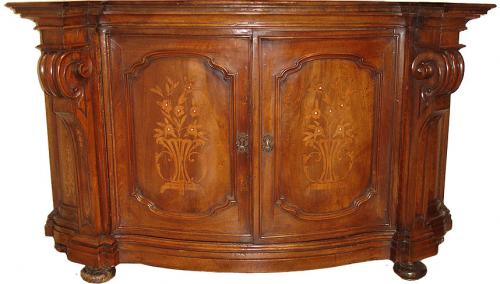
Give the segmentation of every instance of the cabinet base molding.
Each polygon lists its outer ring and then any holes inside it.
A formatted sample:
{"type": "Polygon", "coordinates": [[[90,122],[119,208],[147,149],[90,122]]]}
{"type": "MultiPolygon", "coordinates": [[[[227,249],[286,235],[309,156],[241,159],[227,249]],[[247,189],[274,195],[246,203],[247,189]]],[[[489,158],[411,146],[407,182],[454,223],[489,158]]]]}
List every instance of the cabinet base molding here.
{"type": "MultiPolygon", "coordinates": [[[[405,253],[395,248],[397,234],[393,230],[363,233],[334,239],[282,244],[263,244],[211,243],[192,241],[188,242],[177,240],[135,235],[117,235],[105,246],[99,238],[77,236],[76,233],[59,226],[53,222],[51,213],[46,225],[55,241],[55,247],[59,251],[67,254],[69,259],[82,264],[91,263],[97,267],[106,267],[101,269],[91,266],[85,267],[82,271],[82,277],[87,281],[93,283],[103,283],[98,281],[114,275],[114,267],[121,263],[137,263],[166,268],[197,271],[254,273],[296,271],[325,268],[373,260],[391,260],[395,262],[394,271],[401,277],[408,280],[412,280],[424,277],[426,270],[424,265],[418,261],[410,263],[398,263],[396,256],[405,253]],[[100,242],[99,247],[93,247],[100,242]],[[85,246],[81,241],[86,240],[85,246]]],[[[425,235],[428,237],[412,241],[412,246],[416,252],[425,252],[425,254],[412,256],[425,258],[436,254],[438,246],[443,236],[435,236],[430,229],[425,235]]]]}

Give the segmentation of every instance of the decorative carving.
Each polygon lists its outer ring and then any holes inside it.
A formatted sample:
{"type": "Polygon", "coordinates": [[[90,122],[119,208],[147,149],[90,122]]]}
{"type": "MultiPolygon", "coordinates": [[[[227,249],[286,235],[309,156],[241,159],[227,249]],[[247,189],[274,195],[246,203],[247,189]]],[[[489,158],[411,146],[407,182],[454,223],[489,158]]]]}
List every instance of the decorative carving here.
{"type": "Polygon", "coordinates": [[[175,81],[166,76],[164,87],[156,86],[149,90],[160,97],[157,103],[161,110],[163,121],[157,123],[158,127],[154,129],[154,137],[157,144],[163,149],[155,154],[156,171],[165,182],[159,190],[163,193],[166,189],[181,190],[195,190],[200,188],[199,183],[207,172],[203,172],[200,176],[196,177],[189,171],[188,163],[203,162],[204,159],[200,159],[201,151],[208,141],[208,135],[204,130],[199,120],[200,109],[192,100],[192,88],[193,82],[188,78],[184,78],[184,82],[175,81]],[[168,164],[168,173],[164,174],[164,164],[168,164]]]}
{"type": "Polygon", "coordinates": [[[57,96],[69,98],[77,98],[83,96],[85,88],[85,84],[92,72],[92,64],[89,58],[83,55],[82,51],[67,51],[63,52],[49,52],[43,53],[39,60],[38,69],[39,78],[42,87],[45,93],[52,96],[57,96]]]}
{"type": "Polygon", "coordinates": [[[65,50],[47,48],[43,52],[38,63],[38,75],[41,86],[45,94],[51,97],[52,110],[56,123],[53,130],[58,138],[57,155],[54,160],[60,165],[58,174],[59,182],[58,189],[62,197],[62,203],[58,205],[60,210],[57,214],[60,218],[64,212],[68,212],[65,202],[76,208],[79,212],[78,217],[71,218],[70,222],[77,224],[81,229],[92,224],[92,212],[90,178],[88,159],[87,131],[86,126],[87,105],[83,99],[88,85],[88,81],[92,73],[92,64],[86,47],[81,47],[77,49],[65,50]],[[59,100],[63,98],[72,100],[59,100]]]}
{"type": "Polygon", "coordinates": [[[427,224],[433,227],[434,230],[437,231],[443,235],[447,231],[451,229],[452,223],[450,211],[444,204],[441,199],[435,199],[430,202],[428,209],[428,216],[426,220],[427,224]]]}
{"type": "Polygon", "coordinates": [[[438,52],[429,50],[419,53],[414,60],[411,67],[413,76],[418,80],[422,81],[420,89],[420,93],[423,100],[427,102],[432,98],[443,95],[448,95],[456,91],[460,85],[462,81],[464,73],[464,63],[463,58],[459,51],[455,49],[448,49],[438,52]]]}
{"type": "Polygon", "coordinates": [[[203,212],[197,212],[196,214],[182,213],[171,212],[163,210],[157,207],[155,203],[145,197],[139,188],[136,188],[132,194],[137,200],[148,207],[150,211],[158,215],[170,218],[174,218],[187,220],[191,220],[205,218],[213,215],[218,211],[225,209],[237,203],[233,196],[227,196],[225,202],[217,205],[203,212]]]}
{"type": "Polygon", "coordinates": [[[209,66],[211,68],[219,72],[223,75],[223,79],[230,81],[231,85],[231,91],[234,90],[235,85],[234,74],[230,72],[225,68],[215,63],[213,59],[202,54],[185,52],[165,51],[156,51],[147,54],[138,62],[132,65],[126,73],[129,79],[136,78],[140,73],[143,70],[147,67],[153,62],[160,59],[165,58],[173,57],[180,58],[201,58],[205,60],[209,66]]]}
{"type": "Polygon", "coordinates": [[[300,208],[296,205],[288,202],[284,196],[281,196],[277,203],[284,210],[292,214],[301,219],[305,220],[316,221],[321,220],[325,220],[337,218],[351,214],[357,210],[360,206],[371,198],[376,194],[376,190],[372,187],[368,187],[363,194],[351,202],[350,206],[336,211],[325,213],[315,213],[307,212],[300,208]]]}

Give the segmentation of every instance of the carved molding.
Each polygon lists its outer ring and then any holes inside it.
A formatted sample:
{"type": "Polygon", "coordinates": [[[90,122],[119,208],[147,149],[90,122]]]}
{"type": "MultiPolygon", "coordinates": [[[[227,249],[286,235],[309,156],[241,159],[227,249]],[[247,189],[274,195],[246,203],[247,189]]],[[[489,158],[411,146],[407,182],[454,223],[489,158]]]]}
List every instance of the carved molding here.
{"type": "Polygon", "coordinates": [[[410,231],[407,229],[402,228],[397,231],[394,235],[392,242],[391,248],[392,252],[392,260],[395,261],[408,261],[408,257],[410,253],[411,242],[411,238],[410,231]]]}
{"type": "Polygon", "coordinates": [[[398,262],[414,261],[433,254],[444,235],[451,227],[451,218],[448,210],[441,201],[444,188],[444,174],[446,155],[447,132],[448,128],[447,122],[450,104],[450,95],[458,89],[462,81],[464,73],[464,60],[457,47],[438,50],[430,49],[423,49],[414,59],[411,66],[411,74],[414,81],[414,93],[419,95],[415,122],[412,126],[414,130],[413,148],[410,161],[410,176],[409,190],[404,196],[414,198],[412,206],[404,205],[410,218],[400,225],[393,241],[393,250],[391,260],[398,262]],[[420,250],[424,247],[430,250],[426,252],[420,250]]]}
{"type": "Polygon", "coordinates": [[[57,52],[49,52],[43,53],[39,60],[38,67],[38,73],[42,88],[47,95],[69,98],[77,98],[84,95],[85,85],[92,72],[92,64],[89,58],[83,54],[82,50],[71,50],[73,51],[57,52]]]}
{"type": "Polygon", "coordinates": [[[442,224],[451,223],[451,218],[450,211],[444,204],[441,199],[435,199],[431,201],[430,202],[428,209],[428,217],[426,221],[428,224],[432,224],[436,222],[437,220],[437,222],[442,224]]]}
{"type": "Polygon", "coordinates": [[[457,49],[448,49],[440,51],[427,50],[420,53],[415,57],[411,67],[413,76],[418,80],[421,81],[420,92],[422,99],[426,102],[436,97],[451,94],[458,89],[462,81],[464,73],[464,61],[462,56],[457,49]]]}
{"type": "Polygon", "coordinates": [[[282,209],[301,219],[305,220],[314,221],[318,221],[339,218],[353,213],[360,208],[361,205],[376,195],[377,191],[373,187],[369,187],[364,191],[362,195],[353,200],[349,206],[345,208],[331,212],[325,213],[318,213],[306,212],[296,205],[288,202],[284,196],[281,196],[277,203],[280,207],[282,209]]]}
{"type": "MultiPolygon", "coordinates": [[[[59,176],[62,180],[64,171],[74,175],[75,183],[75,192],[77,199],[78,217],[70,221],[75,222],[81,228],[93,226],[92,217],[92,210],[89,159],[89,150],[87,128],[87,104],[85,99],[85,93],[88,89],[88,83],[92,74],[92,65],[87,47],[68,50],[56,50],[44,49],[38,63],[38,75],[41,86],[45,94],[51,97],[52,111],[55,119],[63,122],[60,127],[56,126],[53,130],[56,136],[66,131],[69,140],[60,143],[57,151],[71,151],[76,159],[70,169],[60,169],[59,176]]],[[[64,187],[62,181],[58,185],[60,192],[72,190],[64,187]]],[[[62,163],[62,158],[55,154],[57,163],[62,163]]]]}
{"type": "Polygon", "coordinates": [[[223,210],[232,206],[237,203],[233,195],[226,196],[226,200],[222,203],[220,203],[209,209],[203,212],[191,213],[180,213],[167,211],[159,208],[157,206],[153,201],[144,196],[141,189],[137,187],[132,194],[136,199],[136,200],[145,205],[146,205],[151,212],[157,215],[170,218],[177,219],[191,220],[205,218],[213,215],[219,211],[223,210]]]}
{"type": "Polygon", "coordinates": [[[306,63],[317,60],[327,59],[342,60],[346,60],[351,62],[355,64],[360,68],[364,69],[368,69],[372,75],[377,76],[381,73],[375,66],[371,65],[366,62],[365,58],[359,56],[348,54],[316,54],[304,57],[299,60],[292,66],[288,68],[283,69],[279,74],[275,76],[276,85],[277,89],[290,75],[295,73],[301,70],[306,63]]]}
{"type": "Polygon", "coordinates": [[[128,79],[133,79],[137,78],[140,73],[152,63],[157,60],[164,58],[178,57],[191,58],[201,58],[205,60],[211,68],[216,70],[222,73],[224,80],[227,80],[231,82],[232,91],[234,90],[235,74],[231,72],[225,68],[215,63],[214,59],[199,53],[179,52],[172,51],[166,50],[162,50],[149,53],[145,55],[137,62],[132,65],[125,73],[128,79]]]}

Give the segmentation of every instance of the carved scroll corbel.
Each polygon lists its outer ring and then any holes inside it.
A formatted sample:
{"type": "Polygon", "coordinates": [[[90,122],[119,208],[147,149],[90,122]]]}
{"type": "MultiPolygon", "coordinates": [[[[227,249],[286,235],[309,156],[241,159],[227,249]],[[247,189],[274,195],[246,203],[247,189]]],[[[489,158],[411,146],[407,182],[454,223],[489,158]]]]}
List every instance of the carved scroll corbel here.
{"type": "Polygon", "coordinates": [[[56,213],[54,218],[62,219],[81,233],[95,231],[92,197],[94,185],[92,179],[91,165],[93,157],[93,149],[89,140],[93,131],[93,126],[90,120],[92,116],[88,116],[88,110],[92,111],[92,106],[86,98],[86,92],[91,92],[89,84],[93,70],[91,60],[87,48],[67,50],[44,50],[38,62],[38,72],[40,84],[48,99],[48,131],[50,137],[54,137],[54,147],[50,157],[56,165],[57,177],[54,181],[59,196],[72,196],[66,200],[62,198],[56,206],[56,213]],[[65,207],[71,207],[71,214],[65,214],[69,209],[65,207]],[[64,207],[66,211],[59,209],[64,207]]]}
{"type": "Polygon", "coordinates": [[[457,49],[448,49],[441,51],[434,51],[430,50],[419,53],[414,60],[411,67],[413,76],[418,80],[421,81],[420,90],[420,94],[423,100],[427,103],[434,98],[444,95],[449,95],[456,91],[460,85],[462,81],[464,73],[464,61],[462,56],[457,49]]]}
{"type": "Polygon", "coordinates": [[[77,98],[83,96],[85,88],[85,85],[92,72],[92,65],[90,60],[83,55],[81,51],[68,51],[64,52],[51,52],[43,53],[39,60],[38,69],[38,73],[42,88],[47,95],[70,98],[77,98]]]}

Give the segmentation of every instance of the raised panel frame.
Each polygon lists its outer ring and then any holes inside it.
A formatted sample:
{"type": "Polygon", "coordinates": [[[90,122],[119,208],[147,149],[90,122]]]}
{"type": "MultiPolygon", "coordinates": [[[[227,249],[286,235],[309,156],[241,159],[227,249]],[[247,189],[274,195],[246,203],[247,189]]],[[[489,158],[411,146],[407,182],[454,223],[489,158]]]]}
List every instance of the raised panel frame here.
{"type": "MultiPolygon", "coordinates": [[[[394,93],[393,102],[391,109],[393,128],[391,138],[391,154],[386,159],[390,164],[390,168],[396,172],[399,164],[399,141],[395,140],[401,128],[401,102],[400,91],[402,87],[398,73],[403,67],[403,53],[405,35],[403,29],[387,29],[381,28],[371,30],[354,30],[350,29],[328,30],[321,30],[317,31],[307,30],[296,31],[292,30],[268,31],[263,31],[257,35],[256,51],[258,55],[254,60],[261,69],[258,84],[261,95],[263,91],[262,81],[269,80],[262,75],[265,64],[262,60],[263,41],[282,40],[300,40],[304,41],[333,40],[386,40],[388,43],[382,51],[381,57],[386,55],[391,59],[391,70],[377,70],[380,74],[382,87],[394,93]],[[386,71],[394,75],[388,81],[390,85],[385,82],[386,71]]],[[[259,243],[277,243],[287,241],[310,241],[320,239],[342,237],[348,235],[357,235],[372,231],[393,231],[395,227],[398,181],[393,175],[387,177],[387,188],[384,188],[385,193],[383,197],[388,206],[385,212],[385,221],[379,224],[352,225],[348,227],[325,229],[317,231],[311,228],[315,233],[303,233],[271,232],[265,226],[264,221],[259,223],[256,229],[259,243]]],[[[274,189],[272,199],[279,202],[273,202],[274,212],[278,209],[292,217],[300,223],[312,225],[329,223],[334,224],[334,220],[351,216],[356,212],[360,212],[366,197],[370,196],[369,200],[375,197],[380,198],[380,193],[375,194],[368,187],[363,194],[354,200],[349,208],[329,214],[322,214],[314,215],[308,214],[293,206],[283,208],[274,189]]],[[[261,204],[256,215],[261,220],[268,218],[264,213],[266,206],[264,199],[268,192],[262,188],[263,181],[261,177],[259,181],[259,190],[257,194],[261,204]]],[[[274,74],[278,77],[288,70],[300,65],[299,61],[310,56],[317,56],[319,52],[312,52],[295,58],[294,62],[282,67],[280,71],[274,74]]],[[[259,119],[259,131],[262,135],[270,133],[262,123],[262,110],[254,118],[259,119]]],[[[355,57],[361,58],[366,64],[375,66],[370,61],[357,54],[349,54],[355,57]]],[[[263,165],[266,154],[261,153],[259,157],[259,164],[263,165]]],[[[272,217],[275,223],[280,220],[276,215],[272,217]]],[[[331,56],[332,52],[326,52],[322,55],[331,56]]],[[[276,78],[272,78],[273,84],[276,84],[276,78]]],[[[261,100],[258,105],[264,105],[261,100]]],[[[276,91],[277,85],[272,88],[276,91]]],[[[269,167],[263,170],[268,171],[269,167]]],[[[374,139],[378,138],[374,135],[374,139]]]]}
{"type": "MultiPolygon", "coordinates": [[[[132,85],[135,81],[147,67],[155,61],[168,58],[198,58],[203,60],[211,70],[222,73],[224,81],[228,82],[229,87],[228,94],[229,106],[235,95],[236,83],[236,78],[237,74],[231,72],[216,63],[213,58],[207,56],[199,53],[179,52],[168,50],[160,50],[146,54],[138,61],[131,66],[125,73],[125,83],[127,87],[127,96],[129,101],[132,102],[132,85]]],[[[160,216],[182,220],[202,219],[213,215],[232,206],[236,205],[237,201],[236,188],[234,173],[231,173],[231,186],[230,191],[223,203],[215,204],[209,209],[199,214],[177,213],[162,209],[152,200],[145,196],[142,189],[137,185],[138,181],[134,181],[135,186],[132,194],[137,200],[148,208],[152,212],[160,216]]],[[[234,144],[232,139],[235,135],[235,129],[233,119],[229,121],[230,128],[229,130],[230,146],[234,144]]],[[[236,158],[233,152],[231,152],[230,164],[229,168],[233,169],[236,164],[236,158]]],[[[137,179],[137,164],[133,162],[133,171],[132,176],[137,179]]],[[[235,116],[236,108],[234,103],[229,112],[233,118],[235,116]]],[[[136,149],[135,142],[132,142],[132,157],[136,157],[135,150],[136,149]]],[[[132,137],[137,137],[134,133],[135,127],[131,126],[132,137]]],[[[129,113],[131,113],[134,106],[130,102],[129,107],[129,113]]],[[[133,120],[129,123],[133,124],[133,120]]]]}
{"type": "MultiPolygon", "coordinates": [[[[231,168],[232,188],[224,203],[215,205],[214,207],[200,215],[178,214],[159,209],[152,200],[147,200],[136,187],[131,187],[127,197],[136,202],[137,206],[143,207],[145,212],[151,212],[145,216],[157,216],[152,226],[153,217],[149,217],[151,225],[139,224],[128,224],[123,222],[122,210],[120,203],[120,195],[124,195],[118,190],[118,178],[114,173],[116,164],[111,164],[110,173],[115,176],[111,180],[115,182],[111,187],[111,209],[115,219],[111,221],[113,231],[119,235],[152,235],[163,238],[172,238],[208,241],[250,242],[252,240],[250,226],[250,199],[248,190],[251,180],[247,178],[236,178],[235,171],[242,170],[243,175],[249,175],[251,153],[236,153],[235,139],[238,132],[238,127],[250,127],[248,122],[233,122],[233,118],[239,117],[238,112],[248,113],[241,107],[248,107],[249,94],[241,91],[249,86],[242,86],[246,76],[251,76],[248,71],[237,70],[220,63],[214,55],[224,54],[215,47],[210,50],[204,50],[198,47],[185,48],[177,49],[167,48],[147,51],[131,64],[123,68],[129,72],[148,60],[144,58],[155,53],[179,56],[194,56],[205,60],[213,72],[219,72],[229,84],[232,93],[230,100],[235,100],[235,95],[239,96],[238,100],[234,102],[234,110],[231,115],[230,123],[233,130],[230,136],[229,146],[234,155],[235,164],[231,168]],[[231,220],[224,226],[230,226],[235,220],[239,220],[238,225],[234,224],[233,228],[239,232],[224,231],[217,229],[218,223],[214,218],[231,220]],[[190,222],[191,226],[187,231],[176,225],[180,222],[190,222]],[[248,163],[247,167],[241,165],[248,163]]],[[[236,34],[212,30],[206,33],[199,34],[192,30],[184,31],[164,29],[159,30],[149,29],[134,30],[130,29],[102,29],[103,39],[101,44],[107,47],[105,64],[112,64],[111,54],[116,57],[124,47],[115,39],[126,37],[141,39],[155,39],[184,41],[188,42],[191,36],[199,40],[223,43],[222,39],[245,40],[250,47],[249,35],[243,34],[236,34]]],[[[247,58],[233,58],[238,67],[244,62],[250,62],[250,51],[247,58]]],[[[113,142],[109,151],[113,155],[110,159],[114,159],[116,146],[113,142]]],[[[110,116],[107,120],[108,129],[113,129],[113,120],[110,116]]],[[[113,73],[108,73],[109,80],[113,80],[113,73]]],[[[125,83],[123,87],[129,89],[129,83],[125,83]]],[[[225,56],[223,61],[233,60],[225,56]]],[[[113,105],[108,101],[106,109],[113,105]]],[[[135,178],[133,172],[128,175],[135,178]]],[[[107,90],[108,94],[113,90],[107,90]]],[[[126,77],[125,71],[122,76],[126,77]]]]}
{"type": "MultiPolygon", "coordinates": [[[[274,127],[278,130],[276,134],[277,148],[279,148],[281,133],[279,129],[279,124],[282,115],[280,111],[282,100],[281,91],[281,87],[290,75],[300,72],[305,64],[317,60],[344,60],[352,63],[362,70],[364,69],[368,70],[374,79],[375,84],[374,95],[374,111],[379,109],[379,103],[381,99],[381,82],[383,73],[373,66],[366,62],[364,58],[359,56],[347,54],[312,54],[298,60],[293,66],[285,68],[275,77],[275,93],[277,98],[276,109],[275,111],[277,116],[274,127]]],[[[345,207],[338,210],[322,213],[308,212],[292,202],[288,200],[279,183],[275,172],[275,184],[274,188],[275,192],[274,202],[282,209],[301,219],[311,221],[330,220],[351,214],[358,210],[362,204],[366,202],[378,193],[371,180],[369,184],[363,191],[363,193],[353,200],[348,207],[345,207]]],[[[378,147],[376,138],[378,134],[376,125],[379,125],[380,113],[376,113],[374,121],[373,134],[373,149],[378,147]]],[[[371,172],[374,173],[377,159],[377,151],[372,151],[371,172]]],[[[280,169],[280,160],[279,155],[275,155],[275,170],[280,169]]]]}

